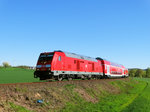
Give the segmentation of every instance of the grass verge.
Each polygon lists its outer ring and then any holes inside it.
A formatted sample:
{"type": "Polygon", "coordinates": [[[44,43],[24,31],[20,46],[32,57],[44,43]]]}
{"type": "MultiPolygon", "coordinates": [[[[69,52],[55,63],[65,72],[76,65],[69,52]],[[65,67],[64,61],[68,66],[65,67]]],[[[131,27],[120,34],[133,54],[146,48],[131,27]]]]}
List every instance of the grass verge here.
{"type": "Polygon", "coordinates": [[[147,85],[146,86],[142,92],[140,93],[138,97],[136,97],[136,99],[126,108],[125,108],[123,112],[150,112],[150,78],[136,78],[134,79],[144,83],[145,81],[147,85]]]}
{"type": "Polygon", "coordinates": [[[95,103],[88,102],[86,101],[76,94],[75,97],[77,97],[78,102],[74,104],[75,103],[68,102],[65,107],[60,111],[63,112],[120,112],[125,111],[125,109],[127,108],[130,110],[126,110],[127,111],[126,112],[131,110],[130,107],[127,106],[131,104],[132,104],[133,101],[142,93],[145,88],[147,84],[147,83],[142,81],[138,81],[138,82],[133,79],[129,80],[131,81],[115,81],[111,82],[112,85],[120,89],[120,93],[116,94],[112,94],[111,92],[104,92],[103,97],[99,97],[99,102],[95,103]]]}

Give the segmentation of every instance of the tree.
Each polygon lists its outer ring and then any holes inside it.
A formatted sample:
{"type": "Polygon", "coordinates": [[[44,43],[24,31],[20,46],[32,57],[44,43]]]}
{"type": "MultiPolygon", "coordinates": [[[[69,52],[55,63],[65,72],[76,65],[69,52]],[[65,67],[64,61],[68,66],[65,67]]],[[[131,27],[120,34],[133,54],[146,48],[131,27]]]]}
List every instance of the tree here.
{"type": "Polygon", "coordinates": [[[3,67],[6,67],[4,68],[9,67],[10,67],[9,63],[7,62],[3,62],[3,67]]]}
{"type": "Polygon", "coordinates": [[[150,78],[150,68],[147,68],[146,73],[146,77],[150,78]]]}
{"type": "Polygon", "coordinates": [[[142,69],[138,69],[135,74],[135,77],[141,77],[142,78],[144,74],[144,71],[142,69]]]}
{"type": "Polygon", "coordinates": [[[138,69],[133,69],[129,71],[129,75],[132,77],[134,77],[137,70],[138,69]]]}
{"type": "Polygon", "coordinates": [[[142,77],[146,77],[146,71],[144,69],[143,72],[142,77]]]}

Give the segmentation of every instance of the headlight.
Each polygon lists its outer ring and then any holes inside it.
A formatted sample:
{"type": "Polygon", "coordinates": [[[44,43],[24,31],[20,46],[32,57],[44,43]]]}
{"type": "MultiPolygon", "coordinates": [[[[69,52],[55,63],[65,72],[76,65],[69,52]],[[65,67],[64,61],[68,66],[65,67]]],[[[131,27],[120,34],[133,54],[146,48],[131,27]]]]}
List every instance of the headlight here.
{"type": "Polygon", "coordinates": [[[48,68],[52,66],[49,64],[45,66],[47,67],[45,68],[48,68]]]}
{"type": "Polygon", "coordinates": [[[37,65],[36,68],[41,68],[43,66],[41,65],[37,65]]]}

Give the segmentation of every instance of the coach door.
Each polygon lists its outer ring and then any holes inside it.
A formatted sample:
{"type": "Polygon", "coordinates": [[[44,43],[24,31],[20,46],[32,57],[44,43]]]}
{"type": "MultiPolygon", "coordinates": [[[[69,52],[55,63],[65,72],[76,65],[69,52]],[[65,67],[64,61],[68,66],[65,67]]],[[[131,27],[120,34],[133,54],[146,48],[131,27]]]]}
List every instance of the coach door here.
{"type": "Polygon", "coordinates": [[[107,74],[110,74],[110,67],[111,66],[107,65],[107,74]]]}
{"type": "Polygon", "coordinates": [[[125,70],[123,68],[122,73],[122,75],[126,75],[124,73],[125,70]]]}

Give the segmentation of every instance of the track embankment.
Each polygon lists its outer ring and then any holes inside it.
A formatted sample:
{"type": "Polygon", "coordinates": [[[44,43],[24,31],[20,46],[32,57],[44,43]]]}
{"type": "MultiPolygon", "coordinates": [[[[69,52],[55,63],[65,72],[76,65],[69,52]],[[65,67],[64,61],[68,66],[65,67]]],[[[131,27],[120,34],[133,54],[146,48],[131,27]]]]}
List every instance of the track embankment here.
{"type": "MultiPolygon", "coordinates": [[[[107,96],[112,95],[118,95],[122,93],[122,92],[126,92],[134,88],[135,83],[139,84],[140,83],[134,81],[129,78],[122,78],[120,79],[111,79],[91,80],[79,80],[67,81],[57,82],[59,81],[51,82],[43,82],[25,83],[5,84],[0,84],[0,111],[5,112],[14,112],[25,111],[30,112],[35,111],[35,112],[60,111],[91,111],[88,109],[95,109],[100,106],[97,105],[104,105],[99,103],[102,102],[104,98],[107,98],[107,96]]],[[[101,108],[102,112],[103,108],[101,108]]],[[[118,107],[117,104],[116,107],[118,107]]]]}

